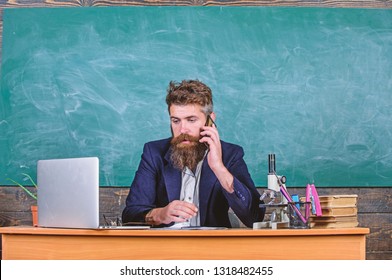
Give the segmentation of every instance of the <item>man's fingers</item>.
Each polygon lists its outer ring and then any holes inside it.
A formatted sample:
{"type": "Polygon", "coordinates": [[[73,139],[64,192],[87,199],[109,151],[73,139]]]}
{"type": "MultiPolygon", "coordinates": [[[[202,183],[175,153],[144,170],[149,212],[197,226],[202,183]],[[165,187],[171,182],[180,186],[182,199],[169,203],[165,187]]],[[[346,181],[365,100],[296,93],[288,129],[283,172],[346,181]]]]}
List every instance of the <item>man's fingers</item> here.
{"type": "Polygon", "coordinates": [[[196,215],[197,211],[198,211],[197,207],[193,204],[188,202],[182,201],[177,201],[177,202],[172,204],[171,215],[174,216],[178,217],[182,217],[186,219],[190,218],[196,215]]]}

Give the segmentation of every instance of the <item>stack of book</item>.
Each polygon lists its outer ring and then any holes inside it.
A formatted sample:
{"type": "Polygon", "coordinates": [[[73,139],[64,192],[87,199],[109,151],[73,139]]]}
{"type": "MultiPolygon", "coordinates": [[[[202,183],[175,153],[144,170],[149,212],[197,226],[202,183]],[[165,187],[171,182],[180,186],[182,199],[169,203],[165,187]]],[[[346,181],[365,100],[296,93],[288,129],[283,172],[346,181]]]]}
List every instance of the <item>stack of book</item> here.
{"type": "Polygon", "coordinates": [[[358,195],[327,195],[325,196],[319,196],[320,203],[322,211],[322,216],[316,216],[312,215],[310,218],[310,224],[311,228],[341,228],[358,227],[357,204],[358,195]]]}

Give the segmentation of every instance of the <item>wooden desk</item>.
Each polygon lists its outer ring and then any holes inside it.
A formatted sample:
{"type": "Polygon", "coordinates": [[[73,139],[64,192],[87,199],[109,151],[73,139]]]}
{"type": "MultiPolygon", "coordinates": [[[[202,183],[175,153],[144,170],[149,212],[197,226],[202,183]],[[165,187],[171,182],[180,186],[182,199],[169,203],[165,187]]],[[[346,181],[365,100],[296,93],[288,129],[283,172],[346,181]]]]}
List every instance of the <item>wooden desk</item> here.
{"type": "Polygon", "coordinates": [[[97,230],[71,229],[57,229],[26,227],[0,227],[2,238],[3,259],[95,259],[133,259],[137,260],[158,259],[179,259],[183,260],[202,259],[209,259],[213,260],[226,259],[252,260],[265,259],[271,260],[304,259],[365,259],[365,248],[366,236],[369,232],[369,228],[331,229],[308,229],[304,230],[286,229],[273,230],[267,229],[260,230],[244,229],[210,230],[97,230]]]}

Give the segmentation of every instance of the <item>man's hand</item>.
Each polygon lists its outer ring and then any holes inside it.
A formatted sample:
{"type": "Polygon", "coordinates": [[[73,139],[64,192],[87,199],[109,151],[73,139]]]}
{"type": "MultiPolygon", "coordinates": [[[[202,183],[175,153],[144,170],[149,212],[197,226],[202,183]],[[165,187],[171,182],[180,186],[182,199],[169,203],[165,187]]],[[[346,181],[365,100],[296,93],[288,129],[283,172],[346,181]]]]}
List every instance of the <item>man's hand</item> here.
{"type": "Polygon", "coordinates": [[[196,215],[198,210],[194,204],[187,202],[178,200],[174,200],[166,206],[162,208],[157,208],[153,209],[147,214],[145,218],[146,222],[152,224],[152,225],[169,224],[172,222],[184,222],[196,215]]]}
{"type": "Polygon", "coordinates": [[[204,126],[200,134],[202,137],[200,140],[201,143],[206,143],[209,147],[209,151],[207,157],[208,163],[210,167],[220,182],[222,186],[226,191],[230,193],[234,192],[233,183],[234,179],[231,173],[227,169],[224,165],[222,159],[222,151],[220,139],[218,131],[214,124],[212,127],[208,126],[204,126]]]}
{"type": "Polygon", "coordinates": [[[200,133],[201,137],[200,141],[201,143],[205,143],[208,147],[209,148],[209,152],[207,156],[208,163],[211,169],[214,171],[224,167],[222,160],[222,151],[219,134],[214,124],[212,127],[208,126],[204,126],[202,131],[200,133]]]}

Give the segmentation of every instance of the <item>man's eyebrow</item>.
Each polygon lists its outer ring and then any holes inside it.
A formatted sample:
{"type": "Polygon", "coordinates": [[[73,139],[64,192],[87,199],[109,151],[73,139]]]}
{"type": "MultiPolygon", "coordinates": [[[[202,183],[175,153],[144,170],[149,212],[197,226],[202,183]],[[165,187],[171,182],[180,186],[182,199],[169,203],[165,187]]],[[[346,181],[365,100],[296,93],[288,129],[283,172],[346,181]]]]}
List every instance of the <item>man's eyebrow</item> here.
{"type": "MultiPolygon", "coordinates": [[[[199,117],[195,115],[190,115],[192,116],[187,116],[182,119],[200,118],[199,117]]],[[[170,119],[179,119],[177,120],[181,119],[181,118],[173,116],[170,116],[170,119]]]]}

